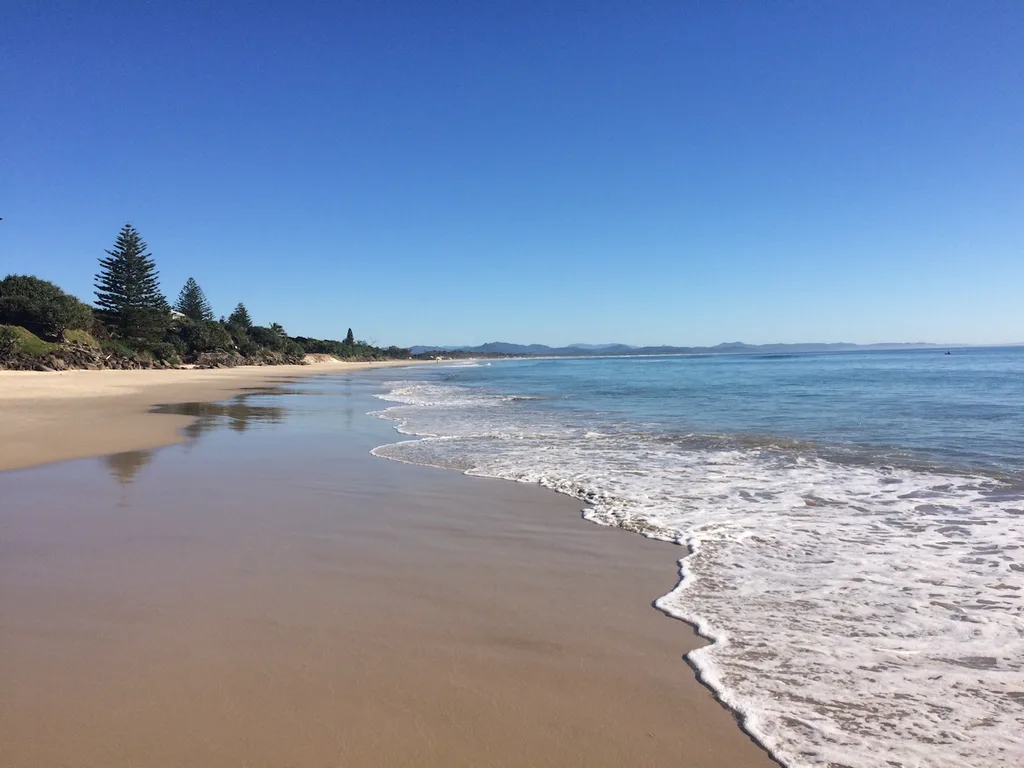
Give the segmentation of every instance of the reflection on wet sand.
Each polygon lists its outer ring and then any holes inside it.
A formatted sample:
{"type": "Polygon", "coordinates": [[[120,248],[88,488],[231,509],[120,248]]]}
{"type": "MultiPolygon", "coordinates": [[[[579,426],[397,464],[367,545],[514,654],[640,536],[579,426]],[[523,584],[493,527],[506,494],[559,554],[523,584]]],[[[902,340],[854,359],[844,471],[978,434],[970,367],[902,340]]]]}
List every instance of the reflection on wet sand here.
{"type": "Polygon", "coordinates": [[[284,421],[285,408],[274,406],[249,405],[246,401],[246,395],[240,395],[226,403],[216,403],[196,402],[167,405],[154,409],[154,412],[195,417],[194,422],[183,429],[183,433],[193,440],[208,432],[225,426],[237,432],[243,432],[253,424],[275,424],[284,421]]]}
{"type": "MultiPolygon", "coordinates": [[[[225,403],[192,402],[158,406],[152,412],[195,417],[194,421],[182,429],[182,433],[192,442],[203,435],[221,428],[227,428],[237,432],[244,432],[254,424],[275,424],[283,422],[286,410],[276,406],[251,405],[246,401],[249,395],[279,393],[274,388],[263,391],[240,395],[225,403]]],[[[102,461],[120,485],[127,485],[133,482],[140,471],[152,462],[155,452],[151,450],[138,450],[113,454],[102,457],[102,461]]]]}
{"type": "Polygon", "coordinates": [[[139,472],[152,461],[154,452],[150,450],[137,450],[113,454],[103,457],[103,462],[120,485],[129,485],[139,472]]]}

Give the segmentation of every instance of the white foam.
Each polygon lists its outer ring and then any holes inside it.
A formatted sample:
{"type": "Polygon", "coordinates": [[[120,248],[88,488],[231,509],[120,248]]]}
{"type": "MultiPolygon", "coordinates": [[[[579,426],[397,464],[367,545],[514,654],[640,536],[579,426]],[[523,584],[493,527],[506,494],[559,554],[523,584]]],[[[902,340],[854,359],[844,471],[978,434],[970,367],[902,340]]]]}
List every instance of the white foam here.
{"type": "Polygon", "coordinates": [[[656,602],[664,611],[692,623],[714,643],[689,655],[705,682],[743,718],[745,728],[787,766],[1019,766],[1024,764],[1024,503],[987,477],[831,462],[812,454],[763,446],[696,449],[654,437],[570,427],[540,413],[524,413],[500,398],[457,387],[406,382],[384,397],[404,404],[381,413],[408,434],[446,435],[449,439],[403,442],[373,451],[387,458],[456,468],[471,474],[537,483],[585,499],[588,519],[688,545],[677,588],[656,602]]]}

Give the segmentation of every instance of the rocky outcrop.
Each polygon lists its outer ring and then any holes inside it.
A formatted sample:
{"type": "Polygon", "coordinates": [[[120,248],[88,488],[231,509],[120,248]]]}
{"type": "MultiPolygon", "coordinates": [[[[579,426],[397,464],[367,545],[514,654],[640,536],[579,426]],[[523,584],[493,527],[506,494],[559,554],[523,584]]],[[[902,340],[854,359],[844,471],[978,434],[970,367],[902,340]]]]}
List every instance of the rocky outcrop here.
{"type": "Polygon", "coordinates": [[[174,368],[170,363],[156,360],[144,355],[131,355],[127,356],[85,345],[69,344],[42,355],[26,356],[17,356],[0,364],[0,368],[14,370],[59,371],[77,369],[99,370],[110,369],[129,370],[174,368]]]}
{"type": "MultiPolygon", "coordinates": [[[[181,367],[165,361],[157,360],[143,354],[123,355],[94,347],[76,344],[67,344],[45,354],[29,356],[17,356],[0,362],[0,369],[14,370],[59,371],[78,369],[95,370],[122,370],[167,369],[181,367]]],[[[214,352],[200,354],[194,361],[194,367],[203,369],[228,368],[243,365],[266,365],[305,364],[304,359],[264,349],[256,355],[246,357],[234,352],[214,352]]]]}

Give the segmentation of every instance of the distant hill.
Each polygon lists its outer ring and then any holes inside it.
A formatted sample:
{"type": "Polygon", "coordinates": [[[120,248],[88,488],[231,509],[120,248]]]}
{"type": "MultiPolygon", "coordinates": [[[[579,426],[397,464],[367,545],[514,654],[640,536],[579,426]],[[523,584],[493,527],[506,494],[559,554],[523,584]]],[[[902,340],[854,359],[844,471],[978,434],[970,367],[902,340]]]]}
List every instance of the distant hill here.
{"type": "Polygon", "coordinates": [[[625,344],[575,344],[565,347],[552,347],[540,344],[523,345],[505,342],[492,342],[474,346],[416,345],[410,348],[414,355],[430,352],[457,352],[464,354],[527,356],[592,356],[625,355],[712,354],[786,354],[857,350],[905,349],[934,347],[938,345],[923,342],[909,343],[886,343],[863,345],[848,343],[809,343],[753,345],[740,342],[729,342],[710,347],[648,346],[639,347],[625,344]]]}

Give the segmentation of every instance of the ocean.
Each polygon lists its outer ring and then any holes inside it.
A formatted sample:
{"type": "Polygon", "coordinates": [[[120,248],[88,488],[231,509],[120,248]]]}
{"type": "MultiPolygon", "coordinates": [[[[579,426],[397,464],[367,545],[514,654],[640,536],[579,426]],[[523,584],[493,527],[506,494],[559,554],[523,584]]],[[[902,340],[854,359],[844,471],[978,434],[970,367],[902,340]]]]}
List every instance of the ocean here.
{"type": "Polygon", "coordinates": [[[1021,766],[1024,755],[1024,347],[808,354],[551,359],[450,362],[403,372],[404,380],[384,384],[382,416],[408,439],[374,449],[383,458],[542,485],[579,498],[587,520],[682,544],[679,585],[655,602],[662,611],[693,624],[712,642],[688,656],[703,681],[740,719],[745,729],[787,767],[1021,766]]]}

